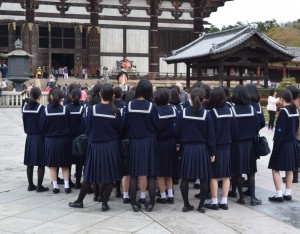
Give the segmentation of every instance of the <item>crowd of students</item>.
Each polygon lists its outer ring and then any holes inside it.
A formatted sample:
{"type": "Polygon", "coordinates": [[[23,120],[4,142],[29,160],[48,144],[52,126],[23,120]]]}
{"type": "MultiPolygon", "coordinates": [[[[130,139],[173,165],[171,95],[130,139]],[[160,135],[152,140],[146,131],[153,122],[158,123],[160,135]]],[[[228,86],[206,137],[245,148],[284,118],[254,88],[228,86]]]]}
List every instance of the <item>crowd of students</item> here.
{"type": "MultiPolygon", "coordinates": [[[[216,210],[221,209],[228,210],[227,196],[237,197],[236,188],[239,194],[238,203],[245,204],[245,194],[242,189],[242,175],[246,174],[249,182],[249,189],[246,195],[250,196],[252,206],[263,204],[255,195],[255,175],[257,171],[257,158],[253,149],[254,139],[265,124],[263,112],[259,102],[260,98],[256,86],[250,84],[245,86],[239,85],[234,88],[230,96],[228,87],[216,87],[212,88],[198,81],[189,91],[189,96],[184,103],[180,101],[182,90],[176,85],[169,88],[159,88],[153,94],[153,86],[149,80],[140,80],[136,87],[132,88],[126,85],[127,74],[121,73],[119,77],[120,85],[113,88],[110,84],[94,85],[89,101],[85,103],[80,102],[81,92],[77,84],[71,84],[68,88],[68,97],[64,99],[63,91],[55,86],[49,91],[49,104],[45,106],[40,105],[41,90],[35,87],[31,89],[29,102],[23,108],[23,119],[26,138],[24,162],[27,167],[28,191],[44,192],[50,190],[42,185],[46,165],[49,169],[54,194],[59,193],[57,174],[57,168],[62,167],[65,193],[70,193],[70,167],[76,163],[76,187],[80,192],[76,201],[68,203],[70,207],[83,208],[84,196],[94,188],[94,200],[102,203],[102,211],[110,210],[108,202],[115,183],[117,190],[117,196],[121,197],[120,183],[122,180],[123,203],[130,203],[134,212],[139,212],[143,203],[147,211],[151,212],[156,204],[174,204],[173,181],[180,179],[180,189],[184,204],[182,211],[187,212],[194,209],[188,198],[190,181],[200,180],[200,189],[198,211],[204,213],[206,208],[216,210]],[[88,136],[88,152],[85,158],[75,158],[71,152],[72,140],[84,133],[88,136]],[[36,187],[33,182],[33,167],[38,165],[38,182],[36,187]],[[218,201],[218,180],[222,180],[222,199],[218,201]],[[204,204],[210,189],[212,197],[210,203],[204,204]],[[120,150],[121,143],[127,142],[126,151],[120,150]],[[136,198],[138,187],[141,191],[139,200],[136,198]],[[160,196],[155,200],[157,188],[160,196]],[[145,197],[148,189],[149,201],[145,197]],[[232,184],[230,193],[230,178],[232,184]],[[83,180],[81,185],[82,172],[83,180]]],[[[298,89],[287,89],[279,92],[279,102],[283,105],[278,117],[274,137],[274,146],[270,159],[269,167],[272,171],[276,189],[276,196],[268,198],[270,201],[279,202],[292,199],[291,190],[293,171],[299,167],[298,152],[296,137],[299,123],[299,114],[292,97],[298,89]],[[286,171],[286,191],[282,191],[279,171],[286,171]]]]}

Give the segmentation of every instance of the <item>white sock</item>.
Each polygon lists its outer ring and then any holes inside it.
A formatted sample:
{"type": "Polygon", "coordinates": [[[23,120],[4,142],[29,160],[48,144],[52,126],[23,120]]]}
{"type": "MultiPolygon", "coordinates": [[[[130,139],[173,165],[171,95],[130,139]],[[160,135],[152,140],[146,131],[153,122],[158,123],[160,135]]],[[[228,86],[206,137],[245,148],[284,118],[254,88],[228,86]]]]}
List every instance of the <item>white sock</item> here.
{"type": "Polygon", "coordinates": [[[69,188],[69,180],[64,180],[64,188],[69,188]]]}
{"type": "Polygon", "coordinates": [[[52,182],[53,188],[58,188],[58,186],[57,181],[54,181],[52,182]]]}
{"type": "Polygon", "coordinates": [[[166,198],[166,193],[164,191],[163,193],[160,193],[161,195],[162,200],[164,198],[166,198]]]}
{"type": "Polygon", "coordinates": [[[222,197],[221,203],[219,204],[227,204],[227,197],[222,197]]]}
{"type": "Polygon", "coordinates": [[[143,199],[147,198],[146,197],[146,192],[141,192],[140,194],[140,198],[143,199]]]}
{"type": "Polygon", "coordinates": [[[200,179],[195,179],[197,180],[193,183],[196,184],[200,184],[200,179]]]}
{"type": "Polygon", "coordinates": [[[168,195],[169,199],[170,197],[174,197],[173,193],[173,189],[168,189],[168,195]]]}
{"type": "Polygon", "coordinates": [[[275,197],[282,197],[282,190],[276,190],[276,194],[275,197]]]}
{"type": "Polygon", "coordinates": [[[214,204],[218,204],[218,198],[214,198],[212,197],[211,203],[214,204]]]}
{"type": "Polygon", "coordinates": [[[285,193],[284,195],[289,196],[287,195],[291,195],[291,189],[287,189],[286,188],[285,193]]]}
{"type": "Polygon", "coordinates": [[[129,193],[127,192],[123,192],[123,198],[129,198],[129,193]]]}

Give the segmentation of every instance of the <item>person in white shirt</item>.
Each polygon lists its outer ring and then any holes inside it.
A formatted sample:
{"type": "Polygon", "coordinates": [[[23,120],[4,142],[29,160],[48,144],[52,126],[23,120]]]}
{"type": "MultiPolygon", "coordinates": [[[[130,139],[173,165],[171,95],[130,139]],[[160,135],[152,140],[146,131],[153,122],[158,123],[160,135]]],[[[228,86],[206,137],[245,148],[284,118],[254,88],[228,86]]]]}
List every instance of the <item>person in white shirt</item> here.
{"type": "Polygon", "coordinates": [[[268,98],[268,102],[267,109],[269,114],[269,118],[268,129],[272,131],[273,131],[274,124],[277,108],[276,104],[279,102],[279,98],[276,98],[277,93],[276,92],[273,88],[271,91],[270,89],[270,96],[268,98]]]}

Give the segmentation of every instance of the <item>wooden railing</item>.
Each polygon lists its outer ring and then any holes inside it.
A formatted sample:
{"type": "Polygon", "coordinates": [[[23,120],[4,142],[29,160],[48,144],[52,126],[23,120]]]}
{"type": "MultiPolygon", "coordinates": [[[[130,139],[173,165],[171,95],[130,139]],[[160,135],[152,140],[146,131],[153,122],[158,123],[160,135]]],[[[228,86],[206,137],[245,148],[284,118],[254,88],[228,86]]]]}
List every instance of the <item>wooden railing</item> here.
{"type": "MultiPolygon", "coordinates": [[[[22,101],[21,92],[5,91],[4,91],[0,97],[0,107],[21,107],[22,105],[22,101]]],[[[48,92],[42,92],[42,97],[40,101],[41,104],[46,105],[47,105],[48,101],[48,92]]]]}

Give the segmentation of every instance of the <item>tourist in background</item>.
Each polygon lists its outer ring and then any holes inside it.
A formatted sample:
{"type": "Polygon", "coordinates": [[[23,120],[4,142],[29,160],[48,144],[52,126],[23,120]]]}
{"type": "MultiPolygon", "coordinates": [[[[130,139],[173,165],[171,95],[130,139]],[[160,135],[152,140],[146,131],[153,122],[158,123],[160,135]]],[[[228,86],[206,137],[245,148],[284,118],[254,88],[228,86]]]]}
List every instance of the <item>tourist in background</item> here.
{"type": "Polygon", "coordinates": [[[273,130],[274,126],[275,117],[277,109],[276,103],[277,104],[279,100],[279,98],[276,98],[277,93],[273,88],[271,91],[270,89],[270,94],[268,98],[268,101],[267,108],[269,115],[269,119],[268,128],[269,130],[273,130]]]}

